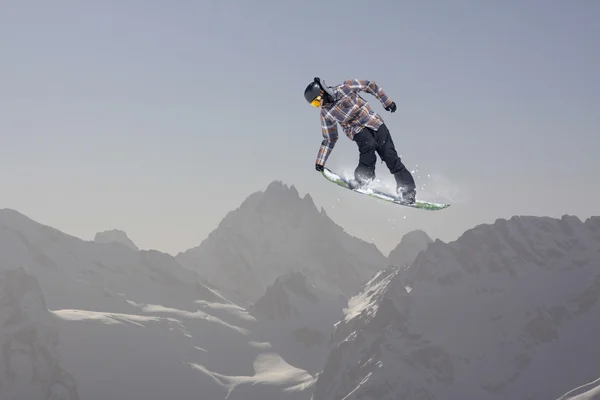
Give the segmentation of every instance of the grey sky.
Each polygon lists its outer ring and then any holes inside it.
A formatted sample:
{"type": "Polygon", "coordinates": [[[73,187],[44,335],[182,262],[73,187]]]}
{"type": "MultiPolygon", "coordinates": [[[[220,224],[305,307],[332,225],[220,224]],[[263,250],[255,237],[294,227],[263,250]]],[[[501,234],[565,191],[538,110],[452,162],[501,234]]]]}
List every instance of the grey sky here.
{"type": "MultiPolygon", "coordinates": [[[[251,192],[264,189],[274,178],[296,186],[302,195],[309,192],[319,206],[352,234],[375,242],[386,254],[408,230],[422,228],[432,236],[450,241],[472,225],[518,214],[551,215],[574,214],[583,218],[598,213],[599,190],[600,63],[600,3],[592,0],[566,1],[354,1],[251,2],[239,1],[156,2],[138,1],[77,2],[3,1],[0,14],[0,206],[16,209],[39,221],[88,240],[99,230],[123,228],[138,246],[175,253],[199,244],[227,212],[237,207],[251,192]],[[405,164],[416,171],[418,185],[448,194],[455,205],[439,213],[422,212],[379,202],[330,185],[313,168],[321,138],[318,111],[306,104],[301,92],[315,75],[334,85],[347,78],[373,79],[397,102],[398,112],[389,115],[370,95],[371,104],[383,115],[405,164]]],[[[327,165],[334,169],[353,168],[357,160],[356,145],[342,135],[327,165]]],[[[378,163],[378,176],[392,181],[384,164],[378,163]]],[[[439,199],[421,190],[421,198],[439,199]]]]}

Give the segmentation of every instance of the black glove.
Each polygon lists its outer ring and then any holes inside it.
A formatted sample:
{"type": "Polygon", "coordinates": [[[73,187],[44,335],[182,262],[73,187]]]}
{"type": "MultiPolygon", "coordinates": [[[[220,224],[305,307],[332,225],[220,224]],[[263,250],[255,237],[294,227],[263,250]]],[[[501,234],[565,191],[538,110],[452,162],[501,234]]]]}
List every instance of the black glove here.
{"type": "Polygon", "coordinates": [[[396,106],[395,102],[391,102],[393,103],[388,107],[384,108],[387,110],[385,111],[389,111],[393,113],[396,111],[396,106]]]}
{"type": "Polygon", "coordinates": [[[324,168],[322,165],[315,163],[315,167],[316,171],[322,172],[324,168]]]}

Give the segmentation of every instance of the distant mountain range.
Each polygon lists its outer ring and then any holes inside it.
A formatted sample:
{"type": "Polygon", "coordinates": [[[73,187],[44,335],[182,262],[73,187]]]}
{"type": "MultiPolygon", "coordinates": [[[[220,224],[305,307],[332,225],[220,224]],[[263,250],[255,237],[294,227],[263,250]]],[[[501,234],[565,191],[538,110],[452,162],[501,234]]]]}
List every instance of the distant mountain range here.
{"type": "Polygon", "coordinates": [[[503,399],[583,399],[597,391],[600,326],[600,219],[518,217],[472,228],[451,244],[432,239],[423,231],[409,232],[387,257],[374,246],[348,234],[315,206],[310,196],[300,197],[294,187],[275,181],[262,191],[251,194],[236,210],[231,211],[205,241],[175,257],[153,250],[141,250],[120,230],[102,232],[88,242],[41,224],[13,210],[0,210],[0,367],[0,398],[55,399],[261,399],[503,399]]]}
{"type": "Polygon", "coordinates": [[[176,259],[182,265],[197,272],[208,282],[220,288],[231,298],[247,305],[257,300],[276,279],[285,272],[300,272],[314,285],[330,292],[348,297],[352,296],[374,273],[388,265],[388,259],[373,245],[350,235],[328,217],[324,210],[318,210],[310,196],[300,197],[294,186],[289,187],[275,180],[264,191],[252,193],[237,209],[230,212],[213,232],[199,246],[177,255],[176,259]]]}
{"type": "Polygon", "coordinates": [[[600,218],[592,218],[584,222],[574,217],[566,216],[560,219],[537,217],[516,217],[471,229],[454,242],[446,244],[438,240],[428,246],[407,269],[394,266],[378,273],[349,304],[344,317],[336,326],[331,353],[317,381],[313,399],[480,399],[555,399],[570,389],[592,381],[600,375],[600,348],[597,344],[600,334],[600,218]]]}

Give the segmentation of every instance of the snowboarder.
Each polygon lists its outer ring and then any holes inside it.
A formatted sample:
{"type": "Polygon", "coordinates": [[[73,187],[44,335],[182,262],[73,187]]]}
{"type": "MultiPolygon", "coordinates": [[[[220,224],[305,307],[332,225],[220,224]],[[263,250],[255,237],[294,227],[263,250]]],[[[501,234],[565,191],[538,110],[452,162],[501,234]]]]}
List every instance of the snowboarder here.
{"type": "Polygon", "coordinates": [[[307,102],[315,107],[322,109],[320,114],[322,134],[324,139],[319,150],[315,165],[316,171],[322,171],[327,160],[338,138],[337,123],[341,125],[347,137],[357,143],[359,154],[359,163],[354,172],[355,179],[361,187],[367,186],[375,178],[376,152],[395,178],[397,186],[397,192],[405,202],[411,204],[415,202],[416,191],[414,178],[402,162],[396,151],[392,138],[383,120],[358,93],[362,91],[375,96],[383,105],[386,111],[396,112],[396,105],[375,82],[367,80],[350,79],[337,86],[330,87],[321,79],[317,77],[305,88],[304,96],[307,102]]]}

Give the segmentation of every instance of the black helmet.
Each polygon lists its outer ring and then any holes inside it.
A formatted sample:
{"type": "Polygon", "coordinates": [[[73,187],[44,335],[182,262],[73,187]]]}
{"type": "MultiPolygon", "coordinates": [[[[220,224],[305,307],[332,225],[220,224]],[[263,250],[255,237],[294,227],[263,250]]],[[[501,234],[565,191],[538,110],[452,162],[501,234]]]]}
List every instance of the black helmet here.
{"type": "Polygon", "coordinates": [[[304,96],[307,102],[310,103],[318,96],[321,94],[322,89],[320,84],[315,80],[309,84],[306,88],[304,92],[304,96]]]}

